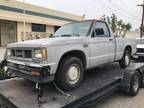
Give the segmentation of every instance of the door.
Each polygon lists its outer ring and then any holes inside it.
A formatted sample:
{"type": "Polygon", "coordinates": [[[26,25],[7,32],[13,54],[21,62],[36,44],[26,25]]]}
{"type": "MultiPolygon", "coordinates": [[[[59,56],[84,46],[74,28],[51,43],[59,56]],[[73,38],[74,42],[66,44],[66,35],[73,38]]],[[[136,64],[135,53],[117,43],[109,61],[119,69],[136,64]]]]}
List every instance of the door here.
{"type": "Polygon", "coordinates": [[[8,39],[9,37],[8,43],[12,43],[16,42],[16,22],[10,21],[9,22],[9,34],[8,39]]]}
{"type": "Polygon", "coordinates": [[[111,37],[108,26],[105,22],[98,21],[100,22],[96,22],[96,25],[93,31],[90,41],[90,58],[89,58],[91,65],[91,67],[93,67],[103,64],[114,61],[115,53],[115,41],[113,37],[111,37]]]}

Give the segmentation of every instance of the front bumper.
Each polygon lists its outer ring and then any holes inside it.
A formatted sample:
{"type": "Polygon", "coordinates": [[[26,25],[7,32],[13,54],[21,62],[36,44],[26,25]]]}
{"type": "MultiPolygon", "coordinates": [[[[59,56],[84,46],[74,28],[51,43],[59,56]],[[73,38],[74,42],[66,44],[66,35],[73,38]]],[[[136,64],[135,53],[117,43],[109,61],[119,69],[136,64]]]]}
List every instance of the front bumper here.
{"type": "Polygon", "coordinates": [[[34,82],[41,83],[46,83],[54,80],[54,75],[50,75],[50,66],[36,67],[23,65],[9,62],[7,62],[7,66],[10,72],[10,73],[15,74],[19,77],[24,78],[30,80],[34,82]],[[34,70],[36,73],[37,71],[38,75],[34,74],[36,75],[32,74],[34,70]]]}
{"type": "Polygon", "coordinates": [[[137,52],[136,55],[139,57],[144,57],[144,53],[137,52]]]}

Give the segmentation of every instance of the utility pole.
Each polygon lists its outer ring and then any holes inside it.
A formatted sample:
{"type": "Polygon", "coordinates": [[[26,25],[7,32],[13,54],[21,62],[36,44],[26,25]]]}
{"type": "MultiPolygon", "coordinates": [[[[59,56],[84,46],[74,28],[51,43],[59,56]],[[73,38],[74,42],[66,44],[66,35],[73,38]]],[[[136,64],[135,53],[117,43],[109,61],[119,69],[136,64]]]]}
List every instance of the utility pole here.
{"type": "MultiPolygon", "coordinates": [[[[26,24],[25,19],[25,6],[23,9],[24,18],[23,23],[24,26],[23,29],[24,27],[23,31],[24,35],[23,33],[24,37],[24,39],[23,39],[25,42],[25,38],[26,34],[25,31],[26,33],[25,28],[26,24]]],[[[23,0],[23,3],[25,3],[25,0],[23,0]]]]}
{"type": "Polygon", "coordinates": [[[142,20],[140,30],[141,30],[140,37],[141,39],[143,37],[144,25],[144,0],[143,0],[143,4],[140,4],[136,6],[141,6],[142,8],[142,20]]]}

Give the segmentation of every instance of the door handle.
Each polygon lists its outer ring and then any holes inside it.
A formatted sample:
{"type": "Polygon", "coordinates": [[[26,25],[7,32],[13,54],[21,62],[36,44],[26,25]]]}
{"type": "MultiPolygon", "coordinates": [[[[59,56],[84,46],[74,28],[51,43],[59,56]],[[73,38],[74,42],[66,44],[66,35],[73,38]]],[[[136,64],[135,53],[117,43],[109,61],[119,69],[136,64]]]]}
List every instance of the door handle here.
{"type": "Polygon", "coordinates": [[[112,37],[111,39],[110,37],[109,41],[113,41],[112,37]]]}

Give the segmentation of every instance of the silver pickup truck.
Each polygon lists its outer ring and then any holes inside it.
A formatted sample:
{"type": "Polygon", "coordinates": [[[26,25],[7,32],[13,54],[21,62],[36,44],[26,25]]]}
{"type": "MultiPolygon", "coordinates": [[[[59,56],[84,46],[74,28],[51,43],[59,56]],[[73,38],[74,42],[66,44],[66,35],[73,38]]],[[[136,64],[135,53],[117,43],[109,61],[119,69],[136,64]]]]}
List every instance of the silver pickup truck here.
{"type": "Polygon", "coordinates": [[[63,26],[50,38],[41,39],[15,43],[8,45],[6,54],[5,59],[10,72],[15,74],[23,78],[39,83],[44,83],[52,81],[55,81],[60,88],[64,90],[71,90],[79,86],[83,78],[84,71],[101,65],[113,62],[119,62],[121,68],[124,68],[130,65],[130,56],[136,53],[136,40],[115,37],[113,33],[111,27],[105,22],[98,20],[87,20],[89,21],[84,21],[67,24],[63,26]]]}

